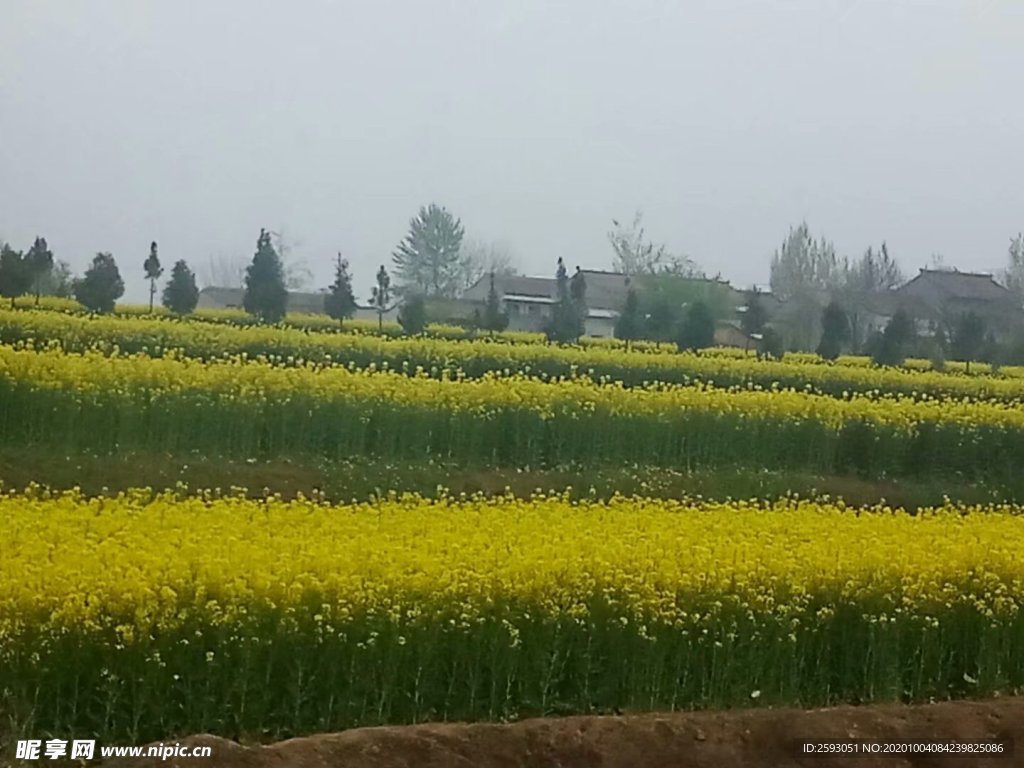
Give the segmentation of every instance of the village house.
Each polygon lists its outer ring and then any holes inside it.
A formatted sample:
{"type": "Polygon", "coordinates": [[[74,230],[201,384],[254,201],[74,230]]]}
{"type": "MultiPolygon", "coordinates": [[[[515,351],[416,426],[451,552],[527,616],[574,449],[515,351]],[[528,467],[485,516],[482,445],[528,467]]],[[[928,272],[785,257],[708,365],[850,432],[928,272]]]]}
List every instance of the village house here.
{"type": "MultiPolygon", "coordinates": [[[[495,287],[503,308],[509,317],[509,329],[540,332],[544,329],[558,296],[556,278],[513,275],[496,275],[494,279],[495,287]]],[[[593,337],[613,337],[616,322],[625,304],[630,285],[629,277],[622,273],[585,269],[580,269],[586,285],[587,316],[585,320],[585,335],[593,337]]],[[[720,320],[715,332],[715,345],[745,347],[751,342],[739,328],[739,314],[720,320]]],[[[462,299],[469,306],[480,308],[486,303],[490,287],[490,275],[485,275],[464,293],[462,299]]],[[[724,287],[729,291],[730,303],[738,307],[745,302],[744,294],[723,281],[692,278],[696,282],[724,287]]]]}
{"type": "MultiPolygon", "coordinates": [[[[495,288],[502,303],[503,310],[509,315],[509,330],[542,331],[550,316],[551,308],[557,301],[557,282],[554,278],[511,275],[495,275],[495,288]]],[[[593,270],[581,270],[586,284],[587,316],[585,320],[585,335],[599,337],[609,337],[614,335],[615,322],[625,302],[629,286],[627,276],[623,274],[593,270]]],[[[486,302],[490,287],[490,275],[485,275],[462,294],[463,301],[482,306],[486,302]]]]}
{"type": "Polygon", "coordinates": [[[933,335],[940,327],[952,325],[961,314],[974,312],[997,338],[1005,338],[1021,325],[1024,315],[1019,299],[987,273],[961,272],[954,269],[921,269],[917,276],[895,289],[869,297],[866,303],[865,322],[868,332],[882,330],[894,314],[901,309],[913,319],[918,332],[923,335],[933,335]]]}

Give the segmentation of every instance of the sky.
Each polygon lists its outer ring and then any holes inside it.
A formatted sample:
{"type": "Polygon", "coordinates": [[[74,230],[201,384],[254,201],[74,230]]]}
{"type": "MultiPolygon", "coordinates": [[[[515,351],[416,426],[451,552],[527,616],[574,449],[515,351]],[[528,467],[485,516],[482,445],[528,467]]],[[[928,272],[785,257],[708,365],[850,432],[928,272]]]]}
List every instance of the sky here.
{"type": "Polygon", "coordinates": [[[114,0],[0,0],[0,238],[26,249],[36,235],[45,236],[56,256],[81,271],[97,251],[113,252],[127,284],[126,300],[146,298],[142,264],[154,239],[166,268],[183,257],[201,274],[216,255],[252,257],[260,227],[280,232],[313,274],[311,289],[329,285],[337,251],[352,263],[357,295],[364,298],[421,205],[436,201],[460,217],[469,238],[503,246],[525,274],[553,274],[557,257],[586,268],[611,268],[613,254],[607,239],[612,218],[628,221],[641,209],[649,237],[742,287],[767,283],[770,257],[792,226],[803,221],[851,257],[884,241],[909,275],[941,253],[947,266],[989,272],[1003,266],[1010,237],[1024,229],[1024,3],[1019,0],[694,0],[404,1],[114,0]]]}

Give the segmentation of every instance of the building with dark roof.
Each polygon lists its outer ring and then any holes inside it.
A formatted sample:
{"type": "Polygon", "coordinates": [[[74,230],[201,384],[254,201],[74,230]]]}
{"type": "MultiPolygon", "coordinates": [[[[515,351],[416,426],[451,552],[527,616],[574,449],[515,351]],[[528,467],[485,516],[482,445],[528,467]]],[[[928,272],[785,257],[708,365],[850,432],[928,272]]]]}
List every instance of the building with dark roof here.
{"type": "Polygon", "coordinates": [[[998,337],[1006,336],[1022,323],[1024,316],[1020,301],[1013,293],[997,282],[991,274],[942,269],[921,269],[918,275],[896,289],[868,297],[866,306],[869,330],[880,330],[900,308],[914,319],[919,333],[928,334],[943,326],[952,326],[961,315],[972,312],[981,317],[987,327],[998,337]]]}
{"type": "MultiPolygon", "coordinates": [[[[515,275],[495,275],[495,288],[509,317],[509,328],[513,330],[541,331],[550,316],[550,308],[557,302],[557,280],[552,277],[535,277],[515,275]]],[[[585,321],[585,333],[589,336],[608,337],[613,335],[615,322],[625,302],[629,286],[627,276],[620,273],[581,269],[586,285],[586,300],[588,315],[585,321]]],[[[490,275],[485,275],[462,294],[464,301],[481,304],[486,302],[490,287],[490,275]]]]}

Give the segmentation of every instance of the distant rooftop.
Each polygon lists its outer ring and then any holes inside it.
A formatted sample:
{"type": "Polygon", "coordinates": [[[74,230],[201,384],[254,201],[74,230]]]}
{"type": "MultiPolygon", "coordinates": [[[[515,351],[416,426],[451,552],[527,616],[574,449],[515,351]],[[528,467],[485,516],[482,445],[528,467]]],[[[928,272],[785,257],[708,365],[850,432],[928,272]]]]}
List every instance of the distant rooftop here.
{"type": "Polygon", "coordinates": [[[916,294],[925,291],[940,293],[944,298],[971,301],[1005,301],[1011,296],[1006,288],[996,282],[991,273],[963,272],[952,269],[928,269],[922,268],[917,276],[898,289],[900,293],[916,294]]]}

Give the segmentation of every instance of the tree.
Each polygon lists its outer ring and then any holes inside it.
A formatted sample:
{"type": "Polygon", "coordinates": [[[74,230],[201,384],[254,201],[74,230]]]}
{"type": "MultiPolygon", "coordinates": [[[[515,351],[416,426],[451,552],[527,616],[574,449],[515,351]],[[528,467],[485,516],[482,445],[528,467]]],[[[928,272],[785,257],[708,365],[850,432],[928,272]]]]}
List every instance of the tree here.
{"type": "Polygon", "coordinates": [[[822,322],[822,336],[816,352],[823,358],[829,360],[834,360],[840,355],[843,345],[849,340],[850,334],[849,320],[842,306],[837,301],[831,301],[823,311],[822,322]]]}
{"type": "Polygon", "coordinates": [[[782,301],[787,301],[806,291],[832,291],[841,284],[846,266],[838,257],[833,244],[823,238],[818,240],[811,237],[807,223],[803,222],[797,228],[791,228],[780,249],[775,252],[770,266],[770,282],[773,293],[782,301]]]}
{"type": "Polygon", "coordinates": [[[381,265],[376,275],[376,284],[373,286],[371,304],[376,309],[378,314],[379,330],[382,330],[384,312],[387,311],[390,300],[390,288],[391,280],[384,266],[385,265],[381,265]]]}
{"type": "Polygon", "coordinates": [[[504,331],[508,326],[509,320],[508,314],[502,311],[501,301],[495,286],[495,274],[492,270],[490,274],[490,283],[484,311],[479,318],[478,326],[492,333],[504,331]]]}
{"type": "Polygon", "coordinates": [[[398,321],[406,335],[415,335],[423,332],[427,323],[427,317],[425,301],[422,295],[417,294],[407,298],[403,303],[398,313],[398,321]]]}
{"type": "Polygon", "coordinates": [[[676,275],[665,274],[661,275],[641,275],[631,278],[630,285],[636,289],[640,308],[641,326],[640,337],[661,342],[676,342],[678,328],[685,318],[686,308],[699,301],[706,305],[716,322],[721,319],[734,317],[737,309],[734,293],[727,283],[699,278],[689,278],[676,275]]]}
{"type": "Polygon", "coordinates": [[[638,297],[635,288],[629,287],[624,306],[616,321],[614,329],[615,337],[625,341],[627,350],[631,341],[639,339],[641,330],[641,322],[638,297]]]}
{"type": "Polygon", "coordinates": [[[913,321],[905,311],[901,309],[895,312],[886,325],[882,333],[877,335],[869,342],[868,351],[876,365],[897,367],[902,366],[906,356],[908,348],[915,336],[915,330],[913,321]]]}
{"type": "Polygon", "coordinates": [[[293,250],[295,245],[301,245],[301,241],[294,242],[285,235],[283,226],[279,231],[269,231],[273,244],[281,263],[286,289],[296,291],[304,289],[313,279],[312,273],[305,261],[293,257],[293,250]]]}
{"type": "Polygon", "coordinates": [[[116,300],[124,294],[124,284],[113,256],[109,253],[99,252],[94,258],[81,279],[75,282],[74,290],[75,298],[84,306],[91,311],[99,313],[110,313],[114,311],[116,300]]]}
{"type": "Polygon", "coordinates": [[[545,332],[549,341],[561,343],[567,343],[575,341],[582,335],[583,329],[579,321],[579,316],[574,306],[567,273],[563,259],[559,258],[557,263],[556,278],[556,298],[552,308],[552,313],[546,326],[545,332]]]}
{"type": "Polygon", "coordinates": [[[50,271],[41,278],[39,289],[42,296],[53,296],[61,298],[70,298],[73,294],[73,283],[74,279],[69,264],[62,260],[58,260],[50,271]]]}
{"type": "Polygon", "coordinates": [[[237,254],[229,255],[222,253],[215,255],[210,255],[207,262],[199,271],[199,280],[204,287],[210,287],[244,289],[247,259],[243,256],[237,254]]]}
{"type": "Polygon", "coordinates": [[[758,358],[767,357],[773,359],[781,360],[784,355],[784,348],[782,336],[772,327],[766,327],[763,331],[758,353],[758,358]]]}
{"type": "Polygon", "coordinates": [[[162,304],[169,310],[178,315],[185,315],[193,312],[199,300],[199,291],[195,275],[184,260],[179,260],[173,265],[170,278],[163,291],[162,298],[162,304]]]}
{"type": "Polygon", "coordinates": [[[1008,251],[1008,265],[1001,275],[1004,286],[1015,294],[1019,303],[1024,303],[1024,233],[1020,233],[1015,237],[1011,239],[1008,251]]]}
{"type": "Polygon", "coordinates": [[[35,296],[35,305],[38,306],[41,293],[45,279],[52,271],[54,264],[54,255],[49,249],[45,238],[37,237],[25,257],[26,266],[30,273],[35,296]]]}
{"type": "Polygon", "coordinates": [[[642,212],[638,210],[635,214],[631,226],[627,228],[613,218],[612,222],[614,229],[606,235],[614,251],[613,270],[630,276],[644,274],[670,274],[686,277],[703,277],[703,273],[689,257],[672,255],[665,244],[656,244],[645,239],[645,231],[642,225],[642,212]]]}
{"type": "Polygon", "coordinates": [[[1000,368],[1003,364],[1009,350],[999,343],[992,331],[988,331],[985,335],[983,343],[978,355],[979,360],[990,365],[991,373],[995,374],[999,372],[1000,368]]]}
{"type": "Polygon", "coordinates": [[[586,320],[588,313],[586,298],[586,282],[585,277],[579,266],[577,266],[574,274],[569,283],[569,289],[572,306],[576,321],[576,327],[579,331],[576,335],[577,340],[585,332],[586,320]]]}
{"type": "Polygon", "coordinates": [[[967,371],[969,374],[971,361],[979,360],[983,351],[986,330],[984,322],[980,316],[972,311],[960,314],[954,327],[951,342],[951,357],[955,360],[965,362],[967,371]]]}
{"type": "Polygon", "coordinates": [[[689,350],[693,351],[713,346],[714,342],[715,322],[710,310],[704,302],[699,301],[692,304],[688,309],[685,319],[680,327],[677,342],[680,351],[689,350]]]}
{"type": "Polygon", "coordinates": [[[25,257],[22,253],[13,249],[5,242],[0,248],[0,296],[10,299],[12,310],[15,305],[15,299],[28,291],[32,281],[32,273],[25,257]]]}
{"type": "Polygon", "coordinates": [[[506,247],[498,243],[488,243],[478,240],[464,241],[460,248],[459,283],[459,294],[474,285],[486,275],[492,273],[499,277],[518,274],[513,257],[506,247]]]}
{"type": "Polygon", "coordinates": [[[356,308],[356,303],[352,287],[351,276],[349,272],[349,263],[338,252],[335,270],[335,278],[324,297],[324,309],[326,314],[332,318],[339,321],[339,326],[343,327],[344,319],[351,318],[356,308]]]}
{"type": "Polygon", "coordinates": [[[837,256],[834,246],[828,240],[812,238],[807,223],[803,222],[797,228],[791,228],[781,247],[774,253],[770,270],[770,282],[773,294],[784,304],[780,318],[792,346],[802,349],[813,349],[819,333],[822,310],[827,302],[826,297],[841,286],[847,264],[837,256]]]}
{"type": "Polygon", "coordinates": [[[741,318],[741,328],[747,340],[745,349],[749,349],[749,341],[752,337],[759,336],[763,333],[767,318],[767,313],[761,301],[758,290],[754,288],[746,294],[746,307],[741,318]]]}
{"type": "Polygon", "coordinates": [[[146,278],[150,283],[150,293],[149,308],[151,314],[153,310],[154,298],[156,291],[156,280],[164,273],[158,257],[157,244],[155,241],[151,243],[149,255],[144,263],[144,269],[146,278]]]}
{"type": "Polygon", "coordinates": [[[850,340],[854,349],[860,349],[863,343],[862,316],[872,296],[894,289],[902,283],[904,278],[897,262],[889,254],[887,244],[883,242],[878,252],[869,247],[860,260],[847,264],[838,291],[849,311],[848,316],[850,324],[850,340]]]}
{"type": "Polygon", "coordinates": [[[443,207],[432,203],[426,207],[421,207],[417,216],[410,221],[409,232],[393,254],[395,269],[402,293],[418,293],[432,297],[455,297],[463,282],[460,250],[464,232],[461,222],[443,207]]]}
{"type": "Polygon", "coordinates": [[[244,309],[264,322],[276,323],[281,321],[285,316],[288,298],[283,269],[281,261],[271,242],[270,234],[266,230],[261,229],[253,259],[246,271],[243,305],[244,309]]]}

